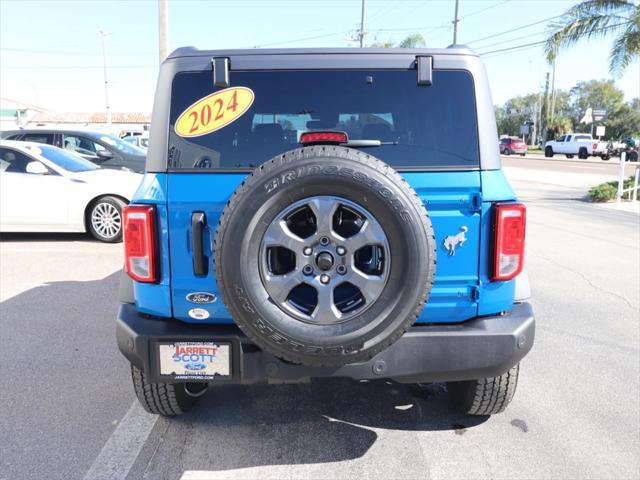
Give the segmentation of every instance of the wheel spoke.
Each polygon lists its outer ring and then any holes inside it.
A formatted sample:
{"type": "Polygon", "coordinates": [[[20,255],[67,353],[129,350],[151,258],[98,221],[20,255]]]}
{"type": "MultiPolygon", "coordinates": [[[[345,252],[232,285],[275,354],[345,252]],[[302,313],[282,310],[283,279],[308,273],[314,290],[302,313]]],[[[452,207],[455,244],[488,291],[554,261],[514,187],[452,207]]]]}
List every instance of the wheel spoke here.
{"type": "Polygon", "coordinates": [[[265,285],[267,292],[274,302],[281,304],[285,303],[292,289],[304,282],[304,278],[301,272],[297,269],[283,275],[268,275],[265,279],[265,285]]]}
{"type": "Polygon", "coordinates": [[[311,315],[311,319],[318,324],[331,324],[341,321],[342,314],[335,305],[334,300],[334,288],[331,286],[321,286],[316,288],[318,295],[318,303],[311,315]]]}
{"type": "Polygon", "coordinates": [[[359,232],[344,241],[344,245],[350,253],[354,253],[361,248],[368,245],[383,245],[386,237],[384,232],[379,224],[366,220],[359,232]]]}
{"type": "Polygon", "coordinates": [[[346,276],[345,280],[358,288],[365,299],[366,303],[373,303],[383,291],[385,284],[385,277],[382,275],[367,275],[356,268],[352,267],[349,274],[346,276]]]}
{"type": "Polygon", "coordinates": [[[277,246],[285,247],[298,255],[302,255],[302,251],[304,247],[304,241],[300,238],[291,232],[286,223],[285,220],[280,220],[272,223],[268,228],[263,238],[264,243],[266,247],[277,246]]]}
{"type": "Polygon", "coordinates": [[[316,219],[316,223],[317,227],[316,236],[327,235],[334,235],[333,228],[333,217],[340,203],[335,199],[331,197],[315,197],[309,201],[308,206],[312,211],[316,219]]]}

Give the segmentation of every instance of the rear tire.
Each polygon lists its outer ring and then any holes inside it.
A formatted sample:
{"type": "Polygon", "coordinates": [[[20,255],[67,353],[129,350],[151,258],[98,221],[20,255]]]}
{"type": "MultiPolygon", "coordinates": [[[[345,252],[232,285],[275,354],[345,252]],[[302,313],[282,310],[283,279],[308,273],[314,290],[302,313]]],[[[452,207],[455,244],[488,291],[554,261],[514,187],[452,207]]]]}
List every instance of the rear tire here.
{"type": "Polygon", "coordinates": [[[505,373],[497,377],[493,377],[470,381],[452,382],[448,382],[448,389],[451,400],[458,409],[463,413],[470,415],[490,415],[503,412],[512,400],[516,390],[519,372],[519,364],[518,364],[505,373]]]}
{"type": "Polygon", "coordinates": [[[628,155],[628,161],[633,162],[637,162],[638,160],[638,152],[630,152],[628,155]]]}
{"type": "Polygon", "coordinates": [[[545,149],[545,157],[552,158],[554,154],[553,150],[551,146],[547,146],[545,149]]]}
{"type": "Polygon", "coordinates": [[[508,156],[511,155],[511,151],[509,148],[505,149],[504,154],[504,155],[508,156]]]}
{"type": "Polygon", "coordinates": [[[192,408],[198,398],[206,392],[207,384],[167,383],[153,383],[148,381],[146,375],[141,371],[132,365],[131,367],[133,386],[137,397],[140,403],[147,412],[164,416],[175,416],[184,413],[192,408]]]}
{"type": "Polygon", "coordinates": [[[94,201],[87,211],[86,222],[88,230],[94,238],[102,242],[109,243],[117,243],[122,241],[122,235],[123,219],[122,212],[125,202],[117,197],[109,196],[104,196],[94,201]]]}
{"type": "Polygon", "coordinates": [[[587,150],[585,147],[581,147],[583,148],[580,148],[578,154],[578,158],[583,159],[587,159],[589,155],[587,150]]]}

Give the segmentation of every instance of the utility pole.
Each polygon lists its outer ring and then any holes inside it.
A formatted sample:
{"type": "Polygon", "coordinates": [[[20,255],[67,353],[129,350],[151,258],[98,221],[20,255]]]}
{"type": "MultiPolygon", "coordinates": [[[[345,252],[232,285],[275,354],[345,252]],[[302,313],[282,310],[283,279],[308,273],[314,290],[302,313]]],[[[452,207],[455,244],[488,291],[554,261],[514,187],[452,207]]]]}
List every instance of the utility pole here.
{"type": "Polygon", "coordinates": [[[556,95],[555,87],[556,67],[556,60],[557,52],[555,50],[552,65],[552,72],[551,93],[551,97],[550,118],[550,122],[553,122],[554,118],[555,109],[556,95]]]}
{"type": "Polygon", "coordinates": [[[365,6],[366,0],[362,0],[361,5],[361,22],[359,36],[359,44],[360,48],[364,48],[364,42],[365,30],[364,32],[365,24],[365,6]]]}
{"type": "Polygon", "coordinates": [[[544,96],[542,100],[543,103],[541,108],[541,112],[540,119],[541,117],[540,126],[540,132],[542,144],[544,145],[547,135],[547,130],[549,111],[549,77],[550,75],[548,71],[546,74],[545,83],[544,96]]]}
{"type": "Polygon", "coordinates": [[[453,44],[457,44],[457,34],[459,19],[458,13],[459,11],[459,0],[455,0],[455,12],[453,24],[453,44]]]}
{"type": "Polygon", "coordinates": [[[158,0],[159,18],[159,60],[161,64],[167,56],[167,37],[168,15],[168,0],[158,0]]]}
{"type": "Polygon", "coordinates": [[[109,100],[109,86],[107,74],[106,47],[106,38],[110,33],[103,30],[99,28],[98,32],[102,39],[103,70],[104,78],[105,102],[106,120],[108,127],[111,127],[112,122],[110,105],[109,100]]]}

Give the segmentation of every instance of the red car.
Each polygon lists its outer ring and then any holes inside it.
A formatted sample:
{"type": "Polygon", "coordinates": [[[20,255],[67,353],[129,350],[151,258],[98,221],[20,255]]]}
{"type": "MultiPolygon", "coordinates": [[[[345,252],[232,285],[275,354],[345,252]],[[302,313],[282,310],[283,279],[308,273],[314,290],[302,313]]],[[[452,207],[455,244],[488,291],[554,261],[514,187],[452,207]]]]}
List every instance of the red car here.
{"type": "Polygon", "coordinates": [[[528,147],[521,139],[517,138],[502,138],[499,144],[500,154],[509,155],[514,154],[518,154],[522,156],[526,155],[528,147]]]}

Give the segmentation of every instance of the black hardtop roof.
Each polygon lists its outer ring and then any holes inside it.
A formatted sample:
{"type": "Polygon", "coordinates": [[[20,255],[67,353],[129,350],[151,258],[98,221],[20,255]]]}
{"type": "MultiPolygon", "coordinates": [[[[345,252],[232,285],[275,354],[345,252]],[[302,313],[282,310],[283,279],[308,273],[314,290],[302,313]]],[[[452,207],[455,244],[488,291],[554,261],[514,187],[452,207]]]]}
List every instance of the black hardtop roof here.
{"type": "Polygon", "coordinates": [[[415,55],[427,56],[434,55],[463,55],[478,56],[470,48],[464,45],[450,45],[449,47],[443,48],[281,48],[265,49],[261,48],[239,49],[201,50],[192,46],[182,47],[177,49],[170,54],[167,58],[192,57],[223,57],[253,55],[300,55],[349,54],[356,55],[360,54],[415,55]]]}

